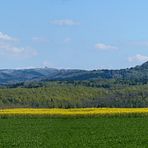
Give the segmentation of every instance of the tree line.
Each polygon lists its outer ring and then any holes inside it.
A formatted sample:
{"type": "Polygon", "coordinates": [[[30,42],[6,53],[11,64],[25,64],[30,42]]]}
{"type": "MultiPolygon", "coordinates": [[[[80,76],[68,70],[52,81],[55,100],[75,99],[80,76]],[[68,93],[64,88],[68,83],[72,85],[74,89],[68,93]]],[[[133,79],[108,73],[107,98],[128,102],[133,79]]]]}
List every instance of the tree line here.
{"type": "Polygon", "coordinates": [[[32,82],[20,84],[15,84],[15,86],[0,87],[0,108],[19,107],[28,107],[39,108],[37,107],[44,108],[42,107],[51,108],[65,108],[88,107],[148,107],[148,84],[138,84],[133,85],[127,84],[121,84],[117,83],[117,85],[114,80],[110,81],[110,83],[104,81],[99,83],[91,81],[87,82],[81,81],[80,83],[79,81],[71,82],[56,81],[50,82],[32,82]],[[98,86],[100,83],[101,85],[104,83],[108,84],[107,88],[106,85],[102,86],[98,86]]]}

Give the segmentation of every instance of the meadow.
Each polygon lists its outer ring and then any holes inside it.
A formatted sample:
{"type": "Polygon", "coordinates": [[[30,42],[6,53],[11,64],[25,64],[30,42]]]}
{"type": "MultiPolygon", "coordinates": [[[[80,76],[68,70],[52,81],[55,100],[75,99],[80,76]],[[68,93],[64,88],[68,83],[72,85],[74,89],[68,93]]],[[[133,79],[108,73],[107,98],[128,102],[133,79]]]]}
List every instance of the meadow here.
{"type": "Polygon", "coordinates": [[[93,108],[83,109],[29,109],[22,108],[24,109],[1,109],[0,112],[0,147],[9,148],[15,147],[16,148],[49,148],[47,147],[56,148],[74,148],[78,147],[83,148],[94,148],[98,147],[103,148],[118,148],[122,147],[131,148],[133,147],[138,148],[143,148],[148,146],[148,138],[147,134],[148,128],[148,119],[147,112],[148,114],[148,109],[144,108],[111,108],[105,108],[97,109],[93,108]]]}
{"type": "Polygon", "coordinates": [[[78,147],[83,148],[97,148],[95,147],[102,148],[124,148],[122,147],[131,148],[143,148],[148,146],[148,138],[147,134],[148,128],[148,117],[125,117],[120,116],[121,117],[97,117],[89,118],[91,117],[79,118],[50,118],[44,117],[32,118],[28,117],[24,118],[6,118],[0,119],[0,147],[9,148],[15,147],[16,148],[50,148],[48,147],[55,148],[74,148],[78,147]]]}

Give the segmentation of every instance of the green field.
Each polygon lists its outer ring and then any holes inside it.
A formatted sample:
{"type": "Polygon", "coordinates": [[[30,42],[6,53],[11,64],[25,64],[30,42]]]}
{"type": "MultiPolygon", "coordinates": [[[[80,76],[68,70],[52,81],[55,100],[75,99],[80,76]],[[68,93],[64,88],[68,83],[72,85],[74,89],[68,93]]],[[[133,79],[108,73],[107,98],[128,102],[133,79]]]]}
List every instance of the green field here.
{"type": "Polygon", "coordinates": [[[79,118],[81,117],[75,118],[69,117],[65,118],[59,117],[61,118],[37,117],[10,117],[0,118],[0,148],[13,148],[11,147],[20,148],[78,148],[98,148],[96,147],[105,148],[122,148],[126,147],[137,148],[144,148],[148,147],[148,116],[142,117],[135,117],[118,116],[114,117],[87,117],[79,118]]]}

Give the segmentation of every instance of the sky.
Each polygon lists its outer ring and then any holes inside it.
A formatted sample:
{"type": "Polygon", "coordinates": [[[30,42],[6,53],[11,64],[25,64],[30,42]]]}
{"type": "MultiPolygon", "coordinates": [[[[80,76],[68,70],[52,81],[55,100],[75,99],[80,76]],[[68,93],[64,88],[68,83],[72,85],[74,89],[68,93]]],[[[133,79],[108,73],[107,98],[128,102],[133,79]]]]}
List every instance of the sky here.
{"type": "Polygon", "coordinates": [[[20,0],[0,0],[0,69],[13,69],[45,67],[63,69],[89,69],[87,70],[96,69],[117,69],[126,68],[141,64],[144,62],[148,61],[148,1],[146,0],[20,0]]]}

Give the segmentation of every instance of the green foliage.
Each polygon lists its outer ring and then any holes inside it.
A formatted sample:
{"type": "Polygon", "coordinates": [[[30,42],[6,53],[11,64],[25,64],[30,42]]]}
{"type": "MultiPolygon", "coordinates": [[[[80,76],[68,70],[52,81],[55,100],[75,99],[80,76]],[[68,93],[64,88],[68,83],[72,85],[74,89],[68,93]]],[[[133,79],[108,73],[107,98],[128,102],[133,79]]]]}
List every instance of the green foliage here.
{"type": "MultiPolygon", "coordinates": [[[[62,81],[62,82],[58,81],[60,82],[48,82],[39,84],[39,85],[35,83],[25,85],[14,88],[1,88],[0,91],[0,106],[1,108],[18,107],[31,107],[38,108],[36,107],[59,108],[65,108],[88,107],[148,107],[148,85],[122,85],[116,84],[106,88],[107,87],[101,88],[103,87],[96,87],[95,84],[93,86],[93,80],[88,83],[92,85],[91,86],[86,84],[89,84],[85,82],[76,82],[72,83],[62,81]],[[29,87],[31,86],[36,86],[34,87],[29,87]]],[[[112,80],[112,82],[116,81],[112,80]]]]}
{"type": "Polygon", "coordinates": [[[83,101],[95,98],[99,95],[99,96],[103,96],[105,94],[105,90],[101,89],[92,88],[88,88],[83,86],[61,85],[55,85],[54,84],[47,87],[31,88],[10,88],[0,89],[0,106],[3,107],[51,107],[49,108],[58,107],[64,108],[75,107],[83,107],[83,101]]]}
{"type": "Polygon", "coordinates": [[[143,148],[148,146],[148,139],[147,135],[148,127],[148,116],[142,117],[134,117],[105,117],[91,118],[87,117],[83,118],[40,118],[41,117],[35,118],[10,118],[0,119],[0,147],[9,148],[15,147],[28,148],[52,147],[57,148],[74,148],[79,147],[83,148],[98,147],[104,148],[133,147],[143,147],[143,148]]]}
{"type": "MultiPolygon", "coordinates": [[[[75,70],[65,70],[47,69],[49,68],[42,69],[20,70],[19,71],[15,70],[10,71],[8,70],[1,71],[3,75],[7,73],[7,75],[13,73],[14,78],[9,78],[7,85],[2,85],[0,91],[0,108],[13,107],[45,107],[52,108],[56,107],[61,108],[87,107],[148,107],[148,62],[143,64],[143,65],[128,69],[114,70],[95,70],[91,71],[75,70]],[[29,79],[25,79],[26,76],[29,79]],[[29,81],[33,79],[35,81],[29,81]],[[15,82],[21,82],[19,83],[13,83],[15,82]],[[21,76],[24,75],[24,77],[21,76]],[[15,81],[12,80],[15,79],[15,81]]],[[[0,83],[5,80],[1,81],[0,77],[0,83]]]]}

